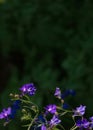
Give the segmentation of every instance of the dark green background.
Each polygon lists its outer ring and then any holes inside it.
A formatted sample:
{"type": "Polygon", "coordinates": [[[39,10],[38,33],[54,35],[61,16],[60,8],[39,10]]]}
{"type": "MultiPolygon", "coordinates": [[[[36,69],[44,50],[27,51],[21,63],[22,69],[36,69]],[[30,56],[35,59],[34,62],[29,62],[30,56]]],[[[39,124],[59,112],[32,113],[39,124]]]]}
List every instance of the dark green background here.
{"type": "MultiPolygon", "coordinates": [[[[46,104],[51,103],[55,101],[53,93],[57,85],[63,90],[66,88],[76,89],[77,93],[76,98],[69,98],[68,102],[74,107],[80,104],[83,104],[87,106],[87,116],[92,116],[93,112],[93,0],[9,0],[0,4],[0,111],[3,107],[7,107],[9,103],[9,93],[14,92],[12,93],[17,93],[20,86],[21,86],[25,83],[33,82],[37,87],[37,93],[33,100],[41,107],[46,104]]],[[[17,120],[12,122],[12,123],[5,128],[3,128],[1,123],[0,129],[5,130],[13,130],[24,129],[19,127],[20,126],[18,118],[14,120],[17,120]]]]}

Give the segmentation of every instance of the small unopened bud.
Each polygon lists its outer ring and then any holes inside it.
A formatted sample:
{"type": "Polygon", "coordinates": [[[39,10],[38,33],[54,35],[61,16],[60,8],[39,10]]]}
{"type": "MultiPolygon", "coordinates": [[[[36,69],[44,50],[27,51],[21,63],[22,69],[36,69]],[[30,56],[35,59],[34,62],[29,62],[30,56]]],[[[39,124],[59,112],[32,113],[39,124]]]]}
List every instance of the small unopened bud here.
{"type": "Polygon", "coordinates": [[[34,106],[32,106],[32,109],[36,109],[36,107],[34,106]]]}
{"type": "Polygon", "coordinates": [[[17,94],[14,95],[15,98],[19,98],[19,95],[17,94]]]}
{"type": "Polygon", "coordinates": [[[37,112],[38,111],[36,107],[37,106],[33,106],[31,107],[34,112],[37,112]]]}
{"type": "Polygon", "coordinates": [[[63,98],[61,101],[62,105],[64,102],[63,98]]]}
{"type": "Polygon", "coordinates": [[[24,109],[22,109],[22,113],[26,113],[26,110],[24,109]]]}
{"type": "Polygon", "coordinates": [[[10,95],[12,98],[14,96],[11,92],[10,95]]]}
{"type": "Polygon", "coordinates": [[[58,115],[58,112],[55,112],[55,115],[58,115]]]}

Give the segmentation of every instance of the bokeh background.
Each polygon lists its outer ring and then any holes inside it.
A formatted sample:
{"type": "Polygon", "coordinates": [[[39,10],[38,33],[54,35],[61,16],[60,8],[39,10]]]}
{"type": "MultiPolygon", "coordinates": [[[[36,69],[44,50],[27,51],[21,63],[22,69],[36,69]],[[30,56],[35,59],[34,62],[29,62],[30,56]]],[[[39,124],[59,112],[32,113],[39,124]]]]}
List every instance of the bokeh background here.
{"type": "MultiPolygon", "coordinates": [[[[37,93],[33,100],[41,107],[51,102],[54,102],[55,100],[53,93],[56,87],[59,86],[62,90],[70,88],[76,90],[77,93],[75,97],[73,98],[70,97],[67,102],[71,104],[73,107],[80,104],[83,104],[87,106],[87,111],[86,116],[93,116],[93,0],[6,0],[0,0],[0,111],[3,107],[7,107],[9,103],[9,93],[17,93],[20,86],[21,86],[25,83],[33,82],[37,87],[37,93]]],[[[17,116],[14,122],[13,120],[7,127],[3,127],[0,121],[0,130],[19,130],[21,129],[26,130],[26,128],[20,127],[20,120],[17,116]]],[[[69,123],[69,120],[66,121],[69,123]]]]}

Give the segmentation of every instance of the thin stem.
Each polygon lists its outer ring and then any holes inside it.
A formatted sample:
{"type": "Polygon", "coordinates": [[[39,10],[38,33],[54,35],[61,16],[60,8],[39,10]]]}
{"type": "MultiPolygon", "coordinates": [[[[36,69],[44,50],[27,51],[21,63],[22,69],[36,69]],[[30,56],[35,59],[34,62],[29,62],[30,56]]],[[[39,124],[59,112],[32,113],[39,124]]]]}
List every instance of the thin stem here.
{"type": "Polygon", "coordinates": [[[63,112],[60,116],[62,116],[66,114],[67,114],[67,112],[63,112]]]}
{"type": "Polygon", "coordinates": [[[74,130],[78,128],[76,125],[75,127],[73,127],[69,130],[74,130]]]}
{"type": "Polygon", "coordinates": [[[33,119],[30,124],[27,130],[31,130],[30,129],[35,120],[38,115],[39,111],[38,112],[33,119]]]}
{"type": "Polygon", "coordinates": [[[19,100],[25,103],[34,104],[30,101],[24,100],[25,99],[21,99],[19,100]]]}
{"type": "Polygon", "coordinates": [[[64,130],[66,129],[62,126],[62,125],[58,125],[64,130]]]}
{"type": "Polygon", "coordinates": [[[66,110],[61,107],[57,107],[57,109],[64,111],[71,113],[72,113],[74,112],[70,110],[66,110]]]}
{"type": "Polygon", "coordinates": [[[38,106],[35,104],[33,102],[22,99],[19,100],[21,101],[28,104],[28,103],[34,106],[36,106],[36,107],[38,111],[38,106]]]}
{"type": "Polygon", "coordinates": [[[30,101],[30,98],[26,95],[24,95],[25,98],[30,101]]]}

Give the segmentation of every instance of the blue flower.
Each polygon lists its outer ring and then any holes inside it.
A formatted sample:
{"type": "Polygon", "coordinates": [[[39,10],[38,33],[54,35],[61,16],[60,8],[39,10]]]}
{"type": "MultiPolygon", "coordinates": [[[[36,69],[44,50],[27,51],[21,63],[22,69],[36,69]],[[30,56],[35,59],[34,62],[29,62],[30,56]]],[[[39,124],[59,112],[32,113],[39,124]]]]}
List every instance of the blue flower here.
{"type": "Polygon", "coordinates": [[[69,94],[69,90],[66,90],[65,92],[61,94],[61,99],[63,99],[67,97],[68,95],[69,97],[70,92],[69,94]]]}
{"type": "Polygon", "coordinates": [[[39,126],[40,127],[36,126],[31,126],[30,130],[41,130],[41,127],[39,126]]]}
{"type": "Polygon", "coordinates": [[[46,122],[44,117],[42,116],[44,115],[39,115],[37,121],[40,122],[45,123],[46,122]]]}
{"type": "Polygon", "coordinates": [[[64,109],[68,109],[69,107],[69,105],[67,103],[63,103],[62,108],[64,109]]]}
{"type": "Polygon", "coordinates": [[[17,110],[21,107],[20,106],[21,101],[19,100],[15,100],[17,101],[14,101],[11,107],[17,110]]]}
{"type": "Polygon", "coordinates": [[[9,116],[12,120],[14,118],[16,114],[18,109],[20,109],[20,105],[21,101],[20,100],[16,100],[16,102],[15,100],[11,106],[11,115],[9,116]]]}
{"type": "Polygon", "coordinates": [[[76,95],[76,91],[72,89],[69,89],[69,93],[71,96],[75,96],[76,95]]]}
{"type": "Polygon", "coordinates": [[[63,99],[70,95],[73,96],[77,95],[76,94],[75,90],[71,89],[67,89],[64,93],[61,94],[61,99],[63,99]]]}

